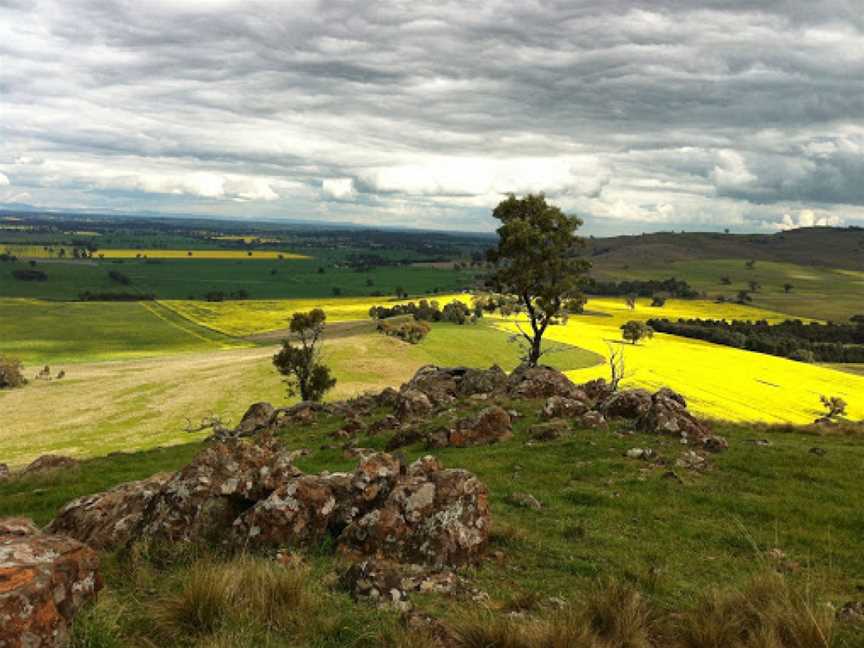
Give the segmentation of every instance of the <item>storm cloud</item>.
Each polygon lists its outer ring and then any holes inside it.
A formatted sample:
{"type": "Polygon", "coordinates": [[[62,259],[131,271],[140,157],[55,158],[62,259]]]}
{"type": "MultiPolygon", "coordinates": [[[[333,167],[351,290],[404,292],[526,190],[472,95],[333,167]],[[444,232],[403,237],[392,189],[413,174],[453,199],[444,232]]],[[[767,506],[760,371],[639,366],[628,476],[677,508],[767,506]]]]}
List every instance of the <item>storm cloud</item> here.
{"type": "Polygon", "coordinates": [[[766,231],[808,224],[864,223],[864,13],[858,0],[754,2],[737,1],[565,2],[340,2],[225,0],[98,0],[34,1],[0,0],[0,204],[26,203],[41,207],[297,218],[483,230],[493,226],[488,211],[508,192],[544,191],[552,200],[585,218],[589,232],[638,231],[676,226],[766,231]]]}

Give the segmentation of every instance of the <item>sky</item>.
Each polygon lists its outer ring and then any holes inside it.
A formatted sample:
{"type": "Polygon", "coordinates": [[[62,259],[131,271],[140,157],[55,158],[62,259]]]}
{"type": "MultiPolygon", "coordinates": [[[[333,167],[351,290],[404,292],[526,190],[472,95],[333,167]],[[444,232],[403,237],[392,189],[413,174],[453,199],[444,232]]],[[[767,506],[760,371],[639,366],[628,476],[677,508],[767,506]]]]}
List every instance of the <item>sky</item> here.
{"type": "Polygon", "coordinates": [[[155,0],[0,0],[0,205],[122,213],[207,214],[240,219],[277,218],[476,231],[493,230],[492,208],[508,193],[544,192],[549,200],[585,220],[584,232],[600,235],[676,229],[768,232],[810,225],[864,225],[864,0],[723,0],[461,1],[155,0]]]}

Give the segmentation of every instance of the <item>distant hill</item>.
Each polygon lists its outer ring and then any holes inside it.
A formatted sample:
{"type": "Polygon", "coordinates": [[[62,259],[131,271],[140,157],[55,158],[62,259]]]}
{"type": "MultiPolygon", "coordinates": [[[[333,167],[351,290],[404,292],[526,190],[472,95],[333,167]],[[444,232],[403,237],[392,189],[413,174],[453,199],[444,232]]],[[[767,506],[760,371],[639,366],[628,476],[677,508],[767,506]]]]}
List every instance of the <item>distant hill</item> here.
{"type": "Polygon", "coordinates": [[[668,263],[679,261],[740,258],[791,263],[807,266],[820,266],[859,270],[864,268],[864,228],[856,227],[839,228],[813,227],[768,234],[683,233],[667,232],[590,239],[588,252],[595,267],[599,269],[610,266],[668,263]]]}

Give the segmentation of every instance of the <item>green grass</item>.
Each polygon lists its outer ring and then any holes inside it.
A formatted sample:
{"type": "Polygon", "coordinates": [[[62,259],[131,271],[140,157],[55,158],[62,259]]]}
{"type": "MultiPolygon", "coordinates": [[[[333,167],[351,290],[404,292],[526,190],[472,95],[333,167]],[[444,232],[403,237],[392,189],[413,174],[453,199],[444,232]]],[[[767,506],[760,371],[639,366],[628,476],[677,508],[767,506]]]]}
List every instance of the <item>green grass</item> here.
{"type": "Polygon", "coordinates": [[[740,289],[749,289],[748,282],[752,280],[761,283],[760,291],[752,293],[753,305],[797,317],[845,322],[853,315],[864,311],[864,271],[847,270],[764,261],[758,261],[753,269],[746,268],[744,259],[713,259],[709,260],[689,260],[664,263],[660,260],[640,262],[638,267],[619,261],[613,266],[599,261],[595,273],[598,277],[619,279],[661,279],[672,277],[686,280],[697,290],[706,292],[712,297],[720,295],[734,297],[740,289]],[[720,283],[721,276],[728,276],[733,283],[727,286],[720,283]],[[786,283],[794,285],[792,291],[787,293],[783,290],[786,283]]]}
{"type": "MultiPolygon", "coordinates": [[[[473,284],[475,272],[422,267],[381,267],[365,272],[358,272],[339,266],[342,261],[331,254],[323,258],[275,260],[163,259],[149,263],[142,260],[128,259],[118,263],[107,260],[74,262],[38,261],[35,267],[48,275],[47,281],[21,281],[12,276],[13,270],[30,267],[25,261],[0,263],[0,296],[71,300],[78,299],[81,292],[126,292],[151,293],[162,299],[203,299],[207,293],[219,291],[229,294],[243,289],[254,299],[333,297],[335,287],[345,296],[367,296],[376,290],[390,297],[399,286],[412,295],[460,290],[473,284]],[[131,284],[125,286],[112,281],[107,275],[113,269],[131,278],[131,284]],[[325,273],[319,273],[318,267],[325,267],[325,273]]],[[[305,255],[315,251],[300,250],[305,255]]]]}
{"type": "Polygon", "coordinates": [[[222,349],[241,345],[237,341],[199,326],[180,317],[172,311],[152,302],[57,302],[0,298],[0,353],[14,356],[29,364],[76,363],[222,349]]]}
{"type": "MultiPolygon", "coordinates": [[[[490,595],[489,607],[494,611],[527,594],[541,603],[554,596],[574,602],[594,588],[597,581],[611,578],[638,588],[660,610],[690,609],[699,595],[711,586],[743,588],[750,578],[779,567],[768,551],[779,547],[796,566],[787,576],[791,583],[813,591],[836,606],[859,597],[864,580],[864,555],[861,551],[864,514],[858,502],[864,447],[860,436],[816,436],[797,431],[724,426],[719,430],[730,440],[730,450],[710,457],[711,469],[703,475],[674,467],[684,483],[662,477],[667,468],[623,457],[628,447],[653,447],[663,458],[674,460],[683,449],[673,440],[650,435],[623,436],[613,431],[576,430],[569,439],[526,446],[526,428],[535,421],[540,402],[504,403],[521,411],[514,440],[488,447],[431,451],[448,466],[473,470],[489,487],[493,521],[491,550],[502,555],[464,572],[472,585],[490,595]],[[509,502],[513,492],[528,492],[544,503],[540,512],[521,508],[509,502]],[[808,452],[815,445],[827,450],[822,458],[808,452]],[[757,437],[771,440],[765,448],[749,442],[757,437]]],[[[0,515],[27,515],[44,524],[67,499],[183,465],[200,447],[197,443],[174,448],[89,460],[73,471],[31,480],[16,480],[0,485],[0,515]]],[[[316,424],[290,427],[281,434],[289,448],[315,448],[312,455],[302,459],[299,466],[308,472],[352,469],[357,462],[343,458],[339,450],[323,448],[333,443],[328,434],[341,425],[341,419],[327,416],[316,424]]],[[[180,571],[167,571],[146,591],[130,592],[126,569],[110,571],[106,596],[163,596],[176,589],[180,571]]],[[[466,603],[458,598],[429,595],[413,597],[418,610],[451,620],[462,618],[466,603]]],[[[316,547],[302,554],[325,575],[336,558],[328,551],[316,547]]],[[[360,624],[370,621],[365,607],[353,608],[342,598],[343,611],[360,624]]],[[[834,646],[853,648],[859,636],[849,627],[834,646]]],[[[382,448],[386,437],[358,438],[360,446],[382,448]]],[[[430,452],[417,445],[406,450],[409,460],[430,452]]],[[[479,407],[475,404],[462,404],[459,416],[479,407]]]]}

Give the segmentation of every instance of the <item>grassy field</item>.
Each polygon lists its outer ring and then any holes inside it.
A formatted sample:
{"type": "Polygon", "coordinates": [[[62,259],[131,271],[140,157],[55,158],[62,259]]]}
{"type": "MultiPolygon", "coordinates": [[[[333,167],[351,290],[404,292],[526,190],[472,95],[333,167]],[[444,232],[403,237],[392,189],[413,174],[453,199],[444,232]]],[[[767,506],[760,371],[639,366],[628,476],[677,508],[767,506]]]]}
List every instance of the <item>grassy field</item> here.
{"type": "Polygon", "coordinates": [[[743,259],[717,259],[713,260],[688,260],[660,263],[648,261],[635,265],[622,261],[612,264],[598,262],[594,274],[600,278],[613,279],[662,279],[673,277],[686,280],[696,289],[714,296],[734,297],[739,290],[749,290],[749,281],[757,281],[762,287],[751,295],[755,306],[793,316],[845,322],[853,315],[864,311],[864,271],[849,270],[763,261],[758,261],[753,269],[747,268],[743,259]],[[722,285],[720,279],[725,276],[731,280],[731,285],[722,285]],[[788,283],[794,287],[786,293],[783,286],[788,283]]]}
{"type": "Polygon", "coordinates": [[[290,252],[275,250],[255,250],[195,249],[184,250],[180,249],[165,249],[152,248],[148,249],[100,249],[97,253],[97,257],[109,259],[132,259],[144,257],[154,259],[205,259],[228,260],[242,260],[309,259],[310,257],[290,252]]]}
{"type": "Polygon", "coordinates": [[[153,302],[54,302],[26,299],[0,298],[0,353],[15,356],[31,366],[60,363],[77,363],[203,351],[216,351],[246,344],[200,326],[153,302]]]}
{"type": "MultiPolygon", "coordinates": [[[[646,320],[653,317],[680,318],[743,319],[776,321],[784,316],[755,308],[701,301],[670,300],[664,308],[650,308],[644,298],[631,312],[620,299],[598,299],[589,300],[587,308],[599,314],[570,317],[569,325],[552,327],[547,334],[550,340],[568,343],[608,357],[610,345],[624,350],[627,376],[625,384],[644,386],[652,389],[667,386],[683,393],[688,399],[693,410],[704,416],[737,421],[809,423],[821,414],[820,395],[842,396],[849,403],[848,414],[853,419],[864,419],[864,378],[829,368],[660,333],[637,345],[621,342],[620,325],[629,320],[646,320]]],[[[609,377],[607,368],[592,368],[568,373],[575,382],[582,382],[597,377],[609,377]]],[[[512,324],[502,324],[512,331],[512,324]]]]}
{"type": "Polygon", "coordinates": [[[318,258],[281,260],[246,257],[244,251],[243,258],[229,259],[222,258],[130,259],[70,261],[46,260],[38,262],[36,267],[47,274],[47,281],[19,281],[12,276],[13,270],[30,267],[26,262],[0,263],[0,296],[68,300],[77,300],[81,292],[135,292],[141,294],[155,294],[157,298],[177,300],[195,299],[203,300],[206,294],[218,291],[228,294],[242,290],[255,300],[332,298],[336,290],[345,296],[368,296],[374,291],[390,297],[400,287],[412,295],[460,290],[474,284],[474,272],[413,267],[383,266],[364,272],[357,272],[340,266],[328,265],[327,261],[318,258]],[[129,285],[118,284],[109,277],[109,271],[118,271],[132,280],[129,285]]]}
{"type": "MultiPolygon", "coordinates": [[[[184,331],[164,328],[164,357],[132,360],[61,365],[57,355],[49,358],[55,371],[63,367],[67,373],[63,380],[35,381],[21,389],[0,392],[0,409],[5,413],[0,433],[0,460],[16,466],[48,452],[90,457],[117,451],[139,450],[189,441],[184,429],[187,417],[196,422],[215,413],[226,422],[237,423],[248,405],[255,401],[287,402],[284,387],[270,360],[277,346],[227,349],[216,352],[221,342],[182,337],[184,331]]],[[[462,326],[437,323],[422,344],[412,345],[378,334],[370,322],[346,336],[337,335],[325,341],[324,358],[339,382],[327,398],[342,399],[368,390],[401,384],[425,363],[487,367],[496,363],[509,370],[518,364],[518,351],[507,334],[488,325],[462,326]]],[[[152,330],[144,348],[135,348],[136,339],[115,340],[109,348],[84,335],[80,341],[82,357],[130,357],[152,353],[159,338],[152,330]]],[[[560,344],[553,361],[561,370],[590,366],[603,360],[592,353],[560,344]]],[[[38,355],[39,363],[27,363],[25,372],[32,376],[48,358],[38,355]]],[[[75,345],[71,342],[59,348],[61,354],[75,345]]],[[[161,321],[156,317],[150,324],[157,328],[161,321]]]]}
{"type": "MultiPolygon", "coordinates": [[[[797,592],[806,592],[812,607],[799,610],[798,622],[813,614],[823,622],[824,643],[784,644],[805,647],[855,648],[861,645],[861,627],[836,624],[832,632],[828,620],[845,601],[859,599],[864,570],[864,555],[860,550],[864,513],[858,503],[864,448],[857,436],[824,436],[727,426],[719,430],[730,440],[730,450],[710,457],[711,468],[703,473],[674,468],[681,480],[663,478],[667,467],[624,457],[630,447],[650,447],[671,461],[683,451],[676,441],[655,436],[579,429],[563,440],[526,446],[528,427],[536,421],[540,402],[504,403],[521,411],[513,440],[489,447],[433,450],[446,466],[470,469],[489,487],[493,522],[490,559],[462,573],[471,585],[489,596],[484,602],[432,594],[412,596],[417,610],[481,637],[492,636],[498,618],[516,625],[498,627],[507,637],[524,623],[553,618],[552,596],[570,606],[608,590],[611,581],[636,590],[657,615],[685,612],[703,605],[696,617],[706,623],[711,601],[718,605],[768,573],[797,592]],[[516,492],[533,494],[542,504],[540,511],[519,507],[510,498],[516,492]],[[756,438],[769,440],[768,447],[751,443],[756,438]],[[824,457],[809,451],[818,445],[824,457]]],[[[179,646],[237,646],[390,647],[427,646],[418,630],[410,630],[396,643],[389,633],[398,626],[395,611],[352,602],[346,593],[327,589],[320,606],[282,630],[233,619],[208,629],[195,625],[180,633],[163,613],[197,570],[232,564],[216,555],[198,563],[179,552],[172,562],[104,556],[107,585],[96,608],[79,619],[76,647],[140,645],[155,638],[179,646]]],[[[45,524],[68,499],[163,470],[177,470],[202,447],[197,443],[91,460],[74,470],[34,480],[14,480],[0,485],[0,515],[28,515],[45,524]]],[[[325,418],[316,424],[287,428],[282,435],[288,447],[314,449],[299,465],[308,472],[350,470],[357,464],[336,450],[323,449],[342,419],[325,418]]],[[[296,551],[308,569],[306,583],[332,583],[340,564],[331,546],[296,551]]],[[[725,611],[732,635],[737,635],[742,625],[740,602],[725,611]]],[[[363,447],[380,448],[387,439],[381,436],[357,439],[363,447]]],[[[460,648],[507,645],[486,640],[459,644],[460,648]]],[[[603,609],[615,619],[626,610],[609,602],[603,609]]],[[[696,643],[662,644],[666,648],[731,645],[696,643]]],[[[409,461],[429,451],[417,446],[406,449],[409,461]]]]}

